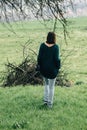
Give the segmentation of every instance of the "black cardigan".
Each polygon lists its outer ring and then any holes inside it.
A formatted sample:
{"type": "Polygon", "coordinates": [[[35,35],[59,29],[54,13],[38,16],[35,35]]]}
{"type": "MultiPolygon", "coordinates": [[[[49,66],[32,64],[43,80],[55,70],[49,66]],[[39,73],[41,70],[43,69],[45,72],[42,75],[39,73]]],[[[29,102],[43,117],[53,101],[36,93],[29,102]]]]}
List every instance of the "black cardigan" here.
{"type": "Polygon", "coordinates": [[[43,43],[40,45],[38,57],[37,62],[38,60],[38,64],[40,67],[40,71],[43,76],[47,78],[52,79],[56,77],[60,68],[60,64],[59,51],[59,46],[56,44],[52,45],[54,46],[49,47],[44,43],[43,43]]]}

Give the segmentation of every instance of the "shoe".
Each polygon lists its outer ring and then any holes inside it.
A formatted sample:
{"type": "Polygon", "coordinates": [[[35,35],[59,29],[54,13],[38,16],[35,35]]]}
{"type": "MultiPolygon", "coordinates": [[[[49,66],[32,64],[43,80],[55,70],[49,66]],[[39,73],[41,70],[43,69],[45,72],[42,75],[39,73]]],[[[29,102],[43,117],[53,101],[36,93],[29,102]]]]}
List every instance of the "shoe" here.
{"type": "Polygon", "coordinates": [[[41,109],[45,108],[45,110],[48,106],[47,103],[45,103],[41,105],[40,108],[41,109]]]}
{"type": "Polygon", "coordinates": [[[46,103],[47,104],[49,102],[44,100],[43,99],[44,105],[46,103]]]}
{"type": "Polygon", "coordinates": [[[48,101],[47,106],[50,108],[52,108],[52,103],[51,105],[48,101]]]}

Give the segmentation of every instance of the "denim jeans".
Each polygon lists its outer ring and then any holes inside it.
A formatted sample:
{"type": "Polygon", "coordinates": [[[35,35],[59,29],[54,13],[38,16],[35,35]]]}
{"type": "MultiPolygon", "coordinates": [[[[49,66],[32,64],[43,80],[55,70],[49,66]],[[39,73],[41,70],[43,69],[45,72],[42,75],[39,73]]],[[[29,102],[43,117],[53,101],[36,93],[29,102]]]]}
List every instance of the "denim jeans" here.
{"type": "Polygon", "coordinates": [[[52,79],[50,79],[44,78],[44,84],[45,82],[44,87],[44,103],[48,103],[47,104],[52,106],[53,103],[54,91],[56,78],[52,79]]]}

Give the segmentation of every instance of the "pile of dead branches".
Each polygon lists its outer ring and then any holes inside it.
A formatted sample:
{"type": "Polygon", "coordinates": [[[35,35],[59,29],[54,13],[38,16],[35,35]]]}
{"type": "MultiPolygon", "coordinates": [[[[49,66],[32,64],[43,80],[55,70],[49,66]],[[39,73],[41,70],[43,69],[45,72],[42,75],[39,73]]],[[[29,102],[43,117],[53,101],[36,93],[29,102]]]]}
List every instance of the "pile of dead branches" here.
{"type": "Polygon", "coordinates": [[[38,73],[35,69],[36,64],[35,63],[31,63],[31,62],[32,61],[27,58],[25,58],[23,62],[21,64],[17,65],[15,65],[9,62],[6,64],[7,71],[5,76],[3,85],[6,86],[20,85],[20,84],[24,85],[29,84],[34,85],[38,84],[42,84],[42,77],[39,71],[38,73]]]}
{"type": "MultiPolygon", "coordinates": [[[[6,68],[6,71],[4,72],[3,81],[3,85],[4,87],[9,86],[24,85],[28,85],[26,84],[33,85],[42,85],[43,83],[43,78],[40,72],[38,71],[36,71],[36,67],[37,61],[36,62],[37,56],[37,55],[36,51],[30,48],[30,39],[29,41],[25,43],[26,44],[22,46],[23,48],[23,58],[21,62],[21,63],[18,64],[18,65],[15,63],[10,63],[8,59],[7,62],[7,64],[5,64],[6,68]]],[[[58,75],[56,79],[56,85],[61,86],[65,86],[70,87],[72,85],[70,81],[68,80],[67,75],[67,71],[66,73],[64,68],[63,70],[63,63],[64,65],[63,61],[61,64],[61,68],[58,75]]]]}
{"type": "MultiPolygon", "coordinates": [[[[7,67],[6,71],[7,69],[3,84],[4,87],[9,86],[24,85],[30,84],[31,85],[41,85],[43,84],[43,80],[42,76],[39,71],[36,71],[36,64],[34,61],[32,64],[31,60],[30,60],[27,58],[25,58],[21,64],[17,65],[14,64],[9,62],[6,64],[6,69],[7,67]]],[[[71,86],[70,82],[69,81],[68,79],[67,81],[66,74],[64,74],[64,72],[60,70],[60,71],[57,77],[56,81],[56,85],[63,86],[67,86],[67,87],[71,86]]]]}

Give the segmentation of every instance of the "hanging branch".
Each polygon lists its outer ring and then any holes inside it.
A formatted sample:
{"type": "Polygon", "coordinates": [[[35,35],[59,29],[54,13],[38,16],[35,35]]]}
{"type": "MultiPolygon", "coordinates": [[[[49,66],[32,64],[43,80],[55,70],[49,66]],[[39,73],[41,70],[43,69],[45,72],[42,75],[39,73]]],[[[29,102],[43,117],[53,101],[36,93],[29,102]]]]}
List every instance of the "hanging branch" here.
{"type": "MultiPolygon", "coordinates": [[[[31,14],[28,13],[28,15],[25,9],[25,6],[29,12],[30,10],[32,14],[35,18],[36,18],[40,20],[41,19],[43,19],[43,21],[48,20],[51,18],[51,20],[54,19],[52,20],[56,19],[55,20],[53,27],[53,30],[54,32],[57,24],[57,20],[63,25],[64,29],[64,36],[66,33],[66,28],[65,28],[67,21],[64,15],[65,14],[64,7],[66,7],[66,4],[63,3],[67,3],[67,1],[63,0],[2,0],[4,1],[0,1],[0,2],[2,13],[2,15],[4,11],[4,17],[3,17],[6,21],[6,22],[10,24],[10,19],[8,15],[8,9],[11,10],[13,10],[15,15],[17,16],[17,15],[19,11],[19,16],[18,16],[20,20],[20,15],[22,20],[23,19],[24,19],[28,17],[29,18],[31,14]]],[[[68,0],[68,3],[71,5],[73,4],[72,0],[68,0]]],[[[1,15],[1,19],[2,21],[2,17],[1,15]]],[[[13,21],[15,19],[14,17],[13,21]]]]}

